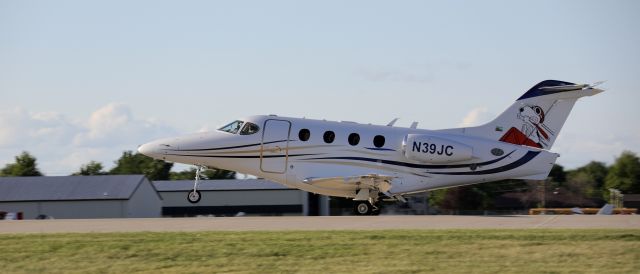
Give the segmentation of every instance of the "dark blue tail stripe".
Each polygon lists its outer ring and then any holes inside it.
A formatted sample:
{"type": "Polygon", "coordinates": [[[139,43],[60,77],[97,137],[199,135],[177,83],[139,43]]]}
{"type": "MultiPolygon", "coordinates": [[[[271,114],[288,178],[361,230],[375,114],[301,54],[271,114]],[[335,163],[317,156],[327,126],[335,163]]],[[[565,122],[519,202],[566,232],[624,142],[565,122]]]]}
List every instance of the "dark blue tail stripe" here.
{"type": "Polygon", "coordinates": [[[466,172],[428,172],[429,174],[452,175],[482,175],[491,174],[508,171],[519,167],[527,163],[534,158],[541,152],[537,151],[528,151],[523,157],[516,161],[506,165],[499,167],[491,169],[485,170],[481,170],[466,172]]]}
{"type": "Polygon", "coordinates": [[[516,100],[520,100],[550,94],[564,92],[564,90],[548,91],[542,91],[542,88],[547,87],[563,86],[570,85],[575,85],[574,83],[564,82],[565,81],[551,80],[546,80],[539,83],[533,87],[524,94],[519,98],[516,100]]]}

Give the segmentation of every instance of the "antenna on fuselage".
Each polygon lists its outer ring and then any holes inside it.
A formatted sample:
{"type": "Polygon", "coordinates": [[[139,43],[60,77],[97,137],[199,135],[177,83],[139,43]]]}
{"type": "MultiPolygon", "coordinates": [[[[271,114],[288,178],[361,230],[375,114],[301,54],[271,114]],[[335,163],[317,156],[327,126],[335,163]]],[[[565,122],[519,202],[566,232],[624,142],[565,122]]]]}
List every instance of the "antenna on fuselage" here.
{"type": "Polygon", "coordinates": [[[387,126],[391,126],[390,127],[394,125],[399,119],[400,118],[395,118],[387,124],[387,126]]]}
{"type": "Polygon", "coordinates": [[[418,125],[418,122],[414,121],[411,125],[410,128],[412,129],[416,129],[418,125]]]}

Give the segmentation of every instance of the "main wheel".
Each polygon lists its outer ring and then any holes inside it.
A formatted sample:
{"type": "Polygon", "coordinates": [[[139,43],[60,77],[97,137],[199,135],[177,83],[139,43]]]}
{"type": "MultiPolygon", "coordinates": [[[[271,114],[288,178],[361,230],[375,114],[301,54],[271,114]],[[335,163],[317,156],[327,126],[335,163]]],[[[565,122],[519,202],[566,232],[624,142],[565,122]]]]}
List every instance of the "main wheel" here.
{"type": "Polygon", "coordinates": [[[195,190],[191,190],[188,194],[187,198],[190,203],[194,203],[194,204],[199,202],[201,198],[201,194],[200,191],[195,190]]]}
{"type": "Polygon", "coordinates": [[[373,206],[367,201],[355,201],[354,204],[354,213],[357,215],[369,215],[371,214],[373,210],[373,206]]]}

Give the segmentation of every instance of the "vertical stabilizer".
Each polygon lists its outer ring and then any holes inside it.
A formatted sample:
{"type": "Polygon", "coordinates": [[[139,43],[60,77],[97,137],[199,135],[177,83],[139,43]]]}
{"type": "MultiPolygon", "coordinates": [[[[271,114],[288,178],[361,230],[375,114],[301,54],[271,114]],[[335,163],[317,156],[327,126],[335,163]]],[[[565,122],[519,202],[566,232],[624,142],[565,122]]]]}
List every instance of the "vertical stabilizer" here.
{"type": "Polygon", "coordinates": [[[515,144],[547,149],[551,148],[575,103],[581,97],[594,95],[603,91],[594,87],[594,85],[578,84],[554,80],[547,80],[537,84],[520,97],[505,111],[492,121],[481,126],[456,129],[455,131],[461,130],[463,134],[487,138],[515,144]]]}

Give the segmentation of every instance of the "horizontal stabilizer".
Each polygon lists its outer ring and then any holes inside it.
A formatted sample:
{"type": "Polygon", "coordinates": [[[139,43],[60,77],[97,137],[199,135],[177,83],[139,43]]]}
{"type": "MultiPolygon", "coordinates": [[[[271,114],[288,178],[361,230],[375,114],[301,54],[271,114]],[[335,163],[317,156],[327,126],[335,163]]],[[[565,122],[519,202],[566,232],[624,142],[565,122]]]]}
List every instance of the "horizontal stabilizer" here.
{"type": "Polygon", "coordinates": [[[555,86],[541,87],[540,89],[545,91],[549,90],[554,91],[566,91],[579,90],[589,86],[588,84],[576,84],[574,85],[555,86]]]}

